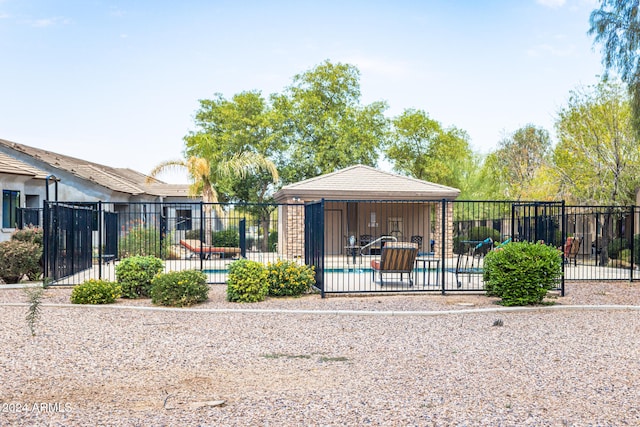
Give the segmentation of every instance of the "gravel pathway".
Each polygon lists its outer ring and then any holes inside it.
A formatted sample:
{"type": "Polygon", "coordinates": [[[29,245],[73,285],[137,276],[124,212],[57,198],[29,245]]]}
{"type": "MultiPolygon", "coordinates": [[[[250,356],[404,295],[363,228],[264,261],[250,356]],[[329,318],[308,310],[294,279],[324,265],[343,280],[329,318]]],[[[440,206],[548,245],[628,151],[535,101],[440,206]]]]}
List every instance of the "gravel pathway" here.
{"type": "Polygon", "coordinates": [[[192,310],[148,310],[150,300],[120,300],[114,305],[97,308],[82,306],[55,306],[69,303],[70,289],[56,288],[46,290],[41,318],[33,338],[25,321],[26,299],[23,290],[0,288],[0,426],[194,426],[341,426],[601,426],[640,425],[640,310],[640,293],[635,283],[569,283],[566,297],[556,298],[554,307],[522,311],[500,311],[494,300],[480,295],[417,295],[320,298],[317,294],[295,299],[271,299],[257,304],[233,304],[225,301],[224,286],[212,285],[209,300],[192,310]],[[616,309],[580,308],[576,305],[625,305],[616,309]],[[232,309],[259,309],[263,312],[236,311],[232,309]]]}

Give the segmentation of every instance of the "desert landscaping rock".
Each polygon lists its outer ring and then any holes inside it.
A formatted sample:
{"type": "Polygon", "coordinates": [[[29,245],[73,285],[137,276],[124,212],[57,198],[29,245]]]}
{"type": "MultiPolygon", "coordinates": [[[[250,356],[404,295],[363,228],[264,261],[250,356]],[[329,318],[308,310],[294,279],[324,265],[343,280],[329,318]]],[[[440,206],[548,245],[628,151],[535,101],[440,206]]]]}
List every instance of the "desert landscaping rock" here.
{"type": "Polygon", "coordinates": [[[0,426],[171,425],[231,426],[244,425],[307,425],[528,426],[640,425],[640,313],[632,307],[640,305],[638,284],[616,283],[569,283],[566,296],[555,298],[555,307],[521,311],[478,311],[498,308],[494,300],[481,295],[413,295],[327,298],[311,295],[295,299],[272,299],[256,304],[226,303],[224,286],[211,285],[210,299],[193,310],[148,310],[116,308],[122,306],[151,307],[150,300],[118,300],[115,305],[97,308],[69,305],[70,288],[47,288],[34,338],[25,322],[26,298],[21,289],[0,289],[0,370],[0,426]],[[597,305],[627,306],[631,309],[566,309],[562,307],[597,305]],[[376,312],[380,315],[359,315],[356,311],[376,312]],[[504,325],[494,327],[498,315],[504,325]],[[406,312],[402,316],[386,314],[406,312]]]}

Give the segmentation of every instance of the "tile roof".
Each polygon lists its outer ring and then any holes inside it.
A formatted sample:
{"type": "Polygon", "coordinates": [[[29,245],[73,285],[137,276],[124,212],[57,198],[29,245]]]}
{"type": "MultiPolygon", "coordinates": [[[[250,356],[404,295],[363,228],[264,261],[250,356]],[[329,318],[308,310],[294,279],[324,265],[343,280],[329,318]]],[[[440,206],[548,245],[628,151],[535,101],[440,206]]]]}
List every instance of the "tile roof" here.
{"type": "Polygon", "coordinates": [[[0,152],[0,173],[5,173],[15,175],[21,175],[30,176],[34,178],[45,179],[48,174],[46,172],[31,166],[12,157],[0,152]]]}
{"type": "Polygon", "coordinates": [[[124,168],[115,168],[29,146],[1,139],[0,145],[23,153],[33,158],[50,165],[55,168],[65,171],[82,179],[90,181],[114,191],[135,195],[149,194],[157,196],[186,196],[189,186],[185,184],[167,184],[155,178],[151,184],[146,183],[147,176],[133,170],[124,168]]]}
{"type": "Polygon", "coordinates": [[[283,200],[289,197],[299,197],[303,199],[316,198],[323,198],[337,200],[419,200],[454,199],[460,194],[460,190],[442,185],[382,171],[363,165],[356,165],[335,172],[309,179],[285,186],[273,196],[277,200],[283,200]]]}

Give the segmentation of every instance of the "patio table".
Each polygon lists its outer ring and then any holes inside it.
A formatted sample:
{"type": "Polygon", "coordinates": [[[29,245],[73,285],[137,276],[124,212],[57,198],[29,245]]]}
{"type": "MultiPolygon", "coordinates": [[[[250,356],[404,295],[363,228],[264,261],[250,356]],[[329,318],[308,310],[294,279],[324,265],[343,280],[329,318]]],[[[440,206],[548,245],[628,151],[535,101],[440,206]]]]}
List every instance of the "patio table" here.
{"type": "Polygon", "coordinates": [[[435,280],[434,285],[438,285],[439,269],[440,259],[430,256],[416,257],[416,269],[418,268],[418,264],[421,263],[422,265],[422,282],[423,286],[430,286],[430,275],[429,273],[434,263],[435,267],[435,280]]]}
{"type": "Polygon", "coordinates": [[[350,254],[351,255],[353,260],[353,264],[357,263],[356,262],[356,254],[359,254],[361,246],[359,245],[349,245],[345,246],[345,252],[347,256],[347,261],[350,254]]]}

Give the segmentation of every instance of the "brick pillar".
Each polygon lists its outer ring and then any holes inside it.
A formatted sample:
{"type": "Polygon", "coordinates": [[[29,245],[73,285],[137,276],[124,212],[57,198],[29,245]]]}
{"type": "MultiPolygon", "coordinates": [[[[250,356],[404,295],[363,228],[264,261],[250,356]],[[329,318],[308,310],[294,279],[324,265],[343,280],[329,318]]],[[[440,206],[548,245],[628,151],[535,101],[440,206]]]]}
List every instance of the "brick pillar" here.
{"type": "MultiPolygon", "coordinates": [[[[298,258],[303,258],[304,254],[304,229],[305,225],[304,216],[304,204],[288,204],[279,206],[279,228],[278,232],[279,238],[278,249],[279,255],[290,260],[298,258]]],[[[287,203],[295,203],[291,200],[288,200],[287,203]]]]}
{"type": "MultiPolygon", "coordinates": [[[[445,225],[445,258],[449,258],[453,257],[453,203],[449,201],[446,201],[445,225]]],[[[440,256],[442,252],[442,202],[436,204],[435,213],[435,226],[434,237],[435,243],[434,248],[435,256],[440,256]]]]}

